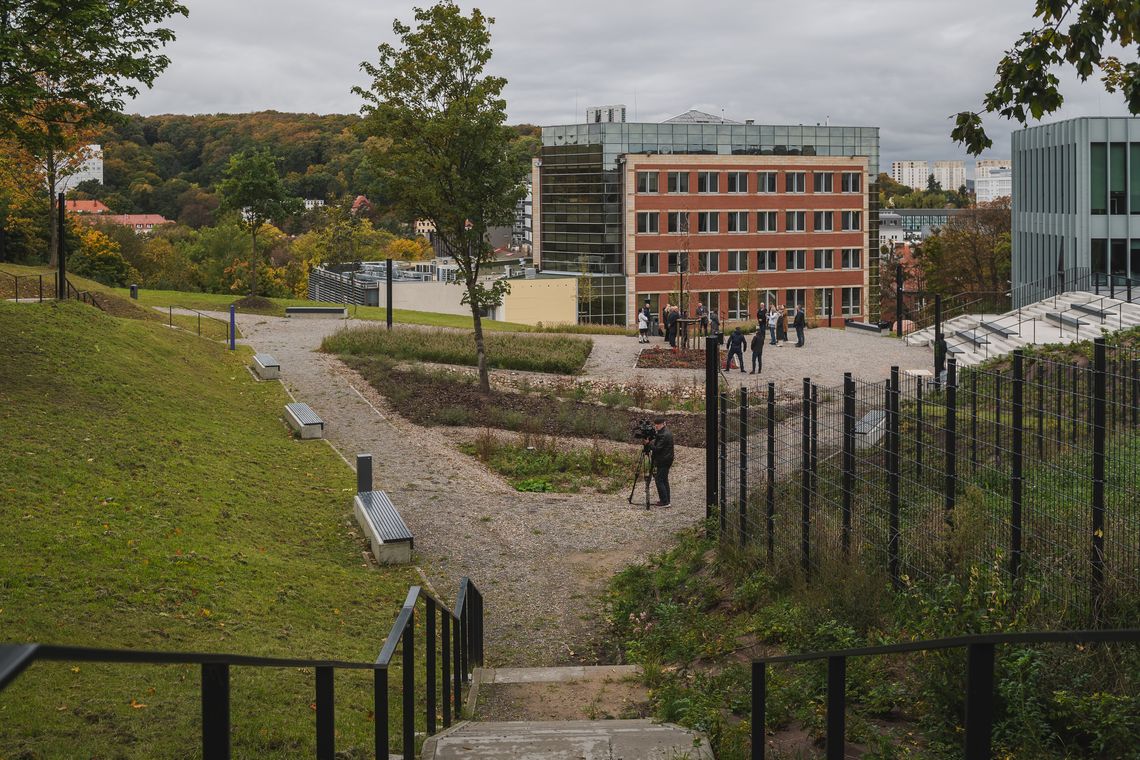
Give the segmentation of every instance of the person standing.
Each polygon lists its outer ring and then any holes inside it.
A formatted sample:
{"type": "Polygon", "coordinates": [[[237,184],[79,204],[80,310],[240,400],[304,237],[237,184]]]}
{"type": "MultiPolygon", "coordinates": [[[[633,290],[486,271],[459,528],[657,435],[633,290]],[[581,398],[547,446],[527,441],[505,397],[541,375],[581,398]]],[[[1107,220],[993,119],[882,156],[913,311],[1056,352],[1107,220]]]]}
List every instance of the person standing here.
{"type": "Polygon", "coordinates": [[[649,343],[648,335],[649,329],[649,323],[647,309],[642,309],[638,314],[639,343],[649,343]]]}
{"type": "Polygon", "coordinates": [[[745,338],[740,327],[738,325],[728,339],[727,356],[725,367],[725,371],[729,371],[732,366],[732,360],[735,355],[738,360],[741,374],[745,372],[743,365],[743,350],[745,343],[745,338]]]}
{"type": "Polygon", "coordinates": [[[659,416],[654,419],[654,427],[657,433],[651,443],[652,449],[652,462],[655,469],[655,482],[660,499],[653,506],[666,508],[671,506],[670,499],[669,471],[674,459],[674,441],[672,432],[666,428],[666,422],[664,416],[659,416]]]}
{"type": "Polygon", "coordinates": [[[767,311],[764,303],[762,301],[758,308],[756,316],[757,319],[758,331],[762,333],[766,332],[767,322],[767,311]]]}
{"type": "Polygon", "coordinates": [[[671,305],[668,301],[664,301],[661,306],[660,327],[659,329],[664,340],[668,343],[668,316],[670,312],[671,305]]]}
{"type": "Polygon", "coordinates": [[[720,328],[720,318],[718,312],[710,310],[710,314],[709,318],[711,335],[717,339],[718,345],[722,343],[722,338],[720,328]]]}
{"type": "Polygon", "coordinates": [[[774,346],[777,345],[777,334],[779,318],[779,314],[778,307],[775,307],[768,312],[767,317],[768,324],[771,339],[770,344],[774,346]]]}
{"type": "Polygon", "coordinates": [[[777,332],[777,339],[784,342],[788,342],[787,321],[787,309],[786,307],[778,309],[777,332]]]}
{"type": "Polygon", "coordinates": [[[752,369],[750,374],[760,374],[762,370],[763,353],[765,340],[765,332],[762,327],[754,333],[750,344],[752,369]]]}
{"type": "Polygon", "coordinates": [[[803,307],[801,305],[796,308],[793,324],[797,337],[796,347],[803,347],[804,343],[804,332],[806,321],[803,307]]]}
{"type": "Polygon", "coordinates": [[[706,337],[708,334],[708,327],[709,323],[708,314],[703,302],[698,302],[696,309],[696,315],[699,320],[700,337],[706,337]]]}

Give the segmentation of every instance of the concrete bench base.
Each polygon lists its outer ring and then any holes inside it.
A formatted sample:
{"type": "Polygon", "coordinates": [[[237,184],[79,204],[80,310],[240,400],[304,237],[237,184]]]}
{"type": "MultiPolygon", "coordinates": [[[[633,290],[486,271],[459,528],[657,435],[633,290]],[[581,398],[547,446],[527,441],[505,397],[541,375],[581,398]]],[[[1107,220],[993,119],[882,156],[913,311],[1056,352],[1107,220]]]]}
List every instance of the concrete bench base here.
{"type": "Polygon", "coordinates": [[[318,439],[323,437],[323,431],[324,423],[307,404],[298,403],[286,404],[286,420],[302,439],[318,439]]]}
{"type": "Polygon", "coordinates": [[[254,356],[252,367],[256,375],[262,380],[272,380],[280,378],[280,365],[273,357],[267,354],[258,354],[254,356]]]}
{"type": "Polygon", "coordinates": [[[886,412],[881,410],[872,410],[857,422],[854,428],[856,448],[863,449],[871,447],[877,444],[885,434],[887,417],[886,412]]]}
{"type": "Polygon", "coordinates": [[[345,307],[286,307],[286,317],[293,318],[331,318],[344,319],[348,317],[348,309],[345,307]]]}
{"type": "Polygon", "coordinates": [[[368,540],[372,553],[379,564],[407,564],[411,562],[414,545],[414,538],[385,492],[381,491],[368,491],[357,494],[354,498],[353,511],[358,524],[368,540]]]}

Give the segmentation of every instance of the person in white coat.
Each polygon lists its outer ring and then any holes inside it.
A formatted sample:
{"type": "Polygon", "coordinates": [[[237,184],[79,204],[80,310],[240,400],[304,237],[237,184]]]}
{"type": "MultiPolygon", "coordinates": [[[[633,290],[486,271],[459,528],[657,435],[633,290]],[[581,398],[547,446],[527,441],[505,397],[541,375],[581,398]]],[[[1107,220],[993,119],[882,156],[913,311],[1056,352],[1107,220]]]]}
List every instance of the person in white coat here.
{"type": "Polygon", "coordinates": [[[639,343],[649,343],[648,333],[649,329],[649,315],[643,308],[638,314],[639,343]]]}

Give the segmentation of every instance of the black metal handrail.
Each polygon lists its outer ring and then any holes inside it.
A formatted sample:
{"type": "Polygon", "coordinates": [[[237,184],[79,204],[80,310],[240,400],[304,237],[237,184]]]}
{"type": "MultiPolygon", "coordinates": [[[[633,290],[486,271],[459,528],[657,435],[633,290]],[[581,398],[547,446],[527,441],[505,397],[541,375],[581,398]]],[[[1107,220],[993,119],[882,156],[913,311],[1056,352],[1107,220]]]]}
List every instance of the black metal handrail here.
{"type": "Polygon", "coordinates": [[[388,669],[399,647],[402,652],[402,741],[404,758],[415,758],[415,691],[414,636],[416,604],[422,599],[425,607],[426,723],[428,736],[437,732],[436,686],[441,685],[443,728],[449,727],[461,714],[463,681],[470,681],[470,667],[483,664],[483,597],[467,576],[460,583],[454,611],[420,586],[412,586],[375,662],[249,656],[236,654],[109,649],[31,643],[0,645],[0,692],[37,660],[165,665],[174,664],[194,664],[201,665],[202,755],[205,760],[228,760],[230,756],[230,667],[314,668],[315,675],[317,760],[333,760],[335,753],[333,678],[335,670],[373,670],[374,678],[375,757],[387,760],[389,753],[388,669]],[[437,681],[436,644],[440,643],[442,681],[437,681]],[[437,638],[437,611],[440,625],[437,638]]]}
{"type": "MultiPolygon", "coordinates": [[[[36,282],[36,295],[32,296],[26,296],[24,300],[43,302],[44,298],[44,274],[40,273],[28,275],[20,275],[0,269],[0,273],[12,278],[14,283],[14,301],[19,303],[21,299],[20,288],[20,284],[21,280],[36,282]]],[[[51,294],[55,294],[55,279],[57,276],[54,272],[47,275],[52,278],[51,294]]]]}
{"type": "Polygon", "coordinates": [[[843,760],[845,745],[846,660],[851,657],[875,656],[966,647],[967,652],[964,754],[966,760],[990,759],[993,723],[994,659],[996,645],[1056,643],[1140,643],[1139,629],[975,634],[931,640],[906,642],[889,645],[764,657],[752,661],[751,678],[752,719],[751,726],[751,755],[754,760],[763,760],[765,756],[765,716],[767,665],[827,660],[826,727],[826,760],[843,760]]]}

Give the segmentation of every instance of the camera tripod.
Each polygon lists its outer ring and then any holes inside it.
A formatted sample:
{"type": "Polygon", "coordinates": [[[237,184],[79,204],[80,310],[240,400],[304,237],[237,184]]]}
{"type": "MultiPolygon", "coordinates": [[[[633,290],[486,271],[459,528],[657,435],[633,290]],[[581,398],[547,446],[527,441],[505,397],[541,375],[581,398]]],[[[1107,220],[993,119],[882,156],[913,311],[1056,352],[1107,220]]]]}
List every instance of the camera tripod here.
{"type": "Polygon", "coordinates": [[[650,498],[651,482],[655,473],[655,468],[652,457],[652,449],[647,443],[643,448],[633,476],[633,482],[628,501],[631,505],[640,480],[644,476],[644,502],[646,511],[650,509],[650,498]]]}

